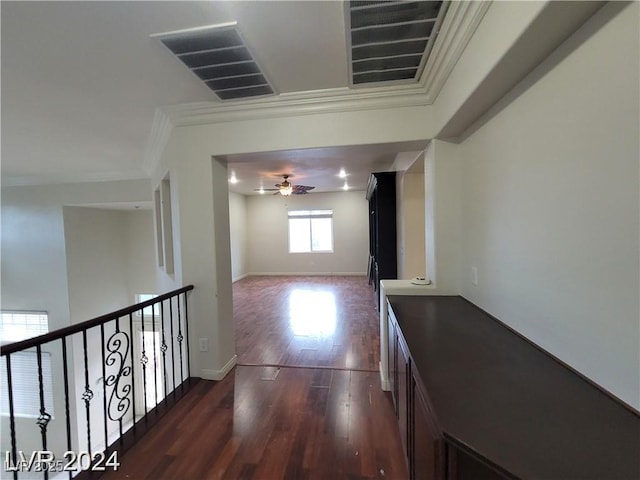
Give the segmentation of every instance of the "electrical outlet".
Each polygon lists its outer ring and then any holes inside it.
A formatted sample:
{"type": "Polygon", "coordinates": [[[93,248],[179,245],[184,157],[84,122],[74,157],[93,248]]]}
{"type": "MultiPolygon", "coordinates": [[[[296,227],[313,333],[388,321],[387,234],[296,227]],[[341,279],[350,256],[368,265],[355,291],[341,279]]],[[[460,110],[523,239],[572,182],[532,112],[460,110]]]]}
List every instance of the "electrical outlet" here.
{"type": "Polygon", "coordinates": [[[200,338],[199,341],[199,350],[202,352],[204,352],[208,351],[208,338],[200,338]]]}
{"type": "Polygon", "coordinates": [[[478,284],[478,271],[477,267],[473,266],[475,267],[471,267],[471,283],[475,286],[479,285],[478,284]]]}

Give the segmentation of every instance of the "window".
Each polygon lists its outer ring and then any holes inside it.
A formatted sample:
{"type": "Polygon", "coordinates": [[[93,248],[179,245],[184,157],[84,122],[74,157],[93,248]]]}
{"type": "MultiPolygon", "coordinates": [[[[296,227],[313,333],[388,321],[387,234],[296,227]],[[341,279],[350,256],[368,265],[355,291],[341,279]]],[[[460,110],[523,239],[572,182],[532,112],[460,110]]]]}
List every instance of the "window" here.
{"type": "Polygon", "coordinates": [[[158,265],[163,268],[167,274],[174,274],[174,268],[173,233],[171,205],[171,188],[168,174],[161,182],[160,186],[154,191],[154,203],[158,265]]]}
{"type": "Polygon", "coordinates": [[[298,211],[288,211],[289,237],[289,253],[320,252],[333,252],[333,244],[332,210],[298,210],[298,211]]]}
{"type": "MultiPolygon", "coordinates": [[[[14,415],[18,417],[37,418],[40,414],[40,405],[37,352],[30,350],[11,354],[11,369],[14,415]]],[[[47,312],[2,311],[0,323],[0,332],[3,344],[22,340],[43,334],[48,333],[48,317],[47,312]]],[[[53,395],[51,353],[43,351],[41,355],[44,400],[46,412],[53,416],[53,395]]],[[[9,404],[6,356],[3,356],[0,366],[0,388],[3,392],[0,396],[0,414],[9,415],[9,404]]]]}
{"type": "MultiPolygon", "coordinates": [[[[153,315],[158,318],[160,317],[160,302],[153,305],[143,308],[142,312],[145,317],[150,317],[153,315]]],[[[155,294],[136,294],[136,303],[141,303],[152,299],[158,296],[155,294]]],[[[136,310],[136,316],[141,316],[141,310],[136,310]]]]}

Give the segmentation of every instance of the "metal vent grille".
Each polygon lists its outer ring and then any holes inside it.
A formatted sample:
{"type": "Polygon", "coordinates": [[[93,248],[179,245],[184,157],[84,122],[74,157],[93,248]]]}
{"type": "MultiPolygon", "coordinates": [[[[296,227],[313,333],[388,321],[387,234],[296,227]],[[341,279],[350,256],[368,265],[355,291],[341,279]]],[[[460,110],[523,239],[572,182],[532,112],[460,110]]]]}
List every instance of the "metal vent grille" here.
{"type": "Polygon", "coordinates": [[[351,83],[355,86],[364,84],[393,82],[398,83],[408,83],[417,82],[421,75],[446,10],[447,2],[439,1],[352,1],[348,3],[347,21],[348,29],[351,83]]]}
{"type": "Polygon", "coordinates": [[[274,94],[274,90],[250,52],[239,31],[236,23],[231,23],[154,35],[215,93],[222,100],[233,100],[274,94]]]}

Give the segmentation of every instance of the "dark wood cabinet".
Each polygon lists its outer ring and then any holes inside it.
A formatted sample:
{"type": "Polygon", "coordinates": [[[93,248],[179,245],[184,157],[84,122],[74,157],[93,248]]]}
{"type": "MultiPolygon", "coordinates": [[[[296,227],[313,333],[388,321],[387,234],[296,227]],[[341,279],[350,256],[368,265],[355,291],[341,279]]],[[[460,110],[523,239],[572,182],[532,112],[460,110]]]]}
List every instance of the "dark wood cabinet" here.
{"type": "Polygon", "coordinates": [[[409,389],[410,385],[409,381],[410,373],[410,363],[408,351],[402,336],[399,333],[396,337],[396,370],[397,408],[397,414],[401,440],[405,452],[410,449],[410,437],[409,426],[410,406],[409,389]]]}
{"type": "Polygon", "coordinates": [[[418,381],[413,374],[411,380],[412,409],[412,438],[411,455],[412,461],[410,466],[411,478],[418,480],[427,480],[444,478],[444,469],[443,440],[439,433],[421,388],[418,387],[418,381]]]}
{"type": "Polygon", "coordinates": [[[411,362],[408,348],[394,317],[391,313],[388,318],[389,340],[389,361],[390,369],[389,376],[391,389],[402,445],[404,450],[411,479],[422,480],[436,480],[442,478],[444,458],[442,448],[442,440],[426,402],[425,397],[420,388],[411,362]]]}
{"type": "Polygon", "coordinates": [[[491,480],[538,479],[625,480],[640,479],[640,414],[616,400],[481,310],[460,297],[450,296],[390,296],[388,309],[389,349],[389,376],[399,428],[411,480],[491,480]]]}
{"type": "Polygon", "coordinates": [[[396,172],[380,172],[371,174],[368,185],[366,197],[369,203],[369,264],[368,269],[369,281],[377,292],[379,288],[379,281],[383,279],[397,279],[397,246],[396,213],[396,172]]]}

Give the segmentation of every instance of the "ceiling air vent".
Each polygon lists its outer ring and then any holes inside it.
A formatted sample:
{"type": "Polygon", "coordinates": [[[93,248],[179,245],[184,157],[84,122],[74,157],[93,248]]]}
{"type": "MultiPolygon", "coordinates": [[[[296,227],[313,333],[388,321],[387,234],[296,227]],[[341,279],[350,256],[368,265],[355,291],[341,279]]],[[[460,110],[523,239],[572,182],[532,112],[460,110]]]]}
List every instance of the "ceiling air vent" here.
{"type": "Polygon", "coordinates": [[[353,86],[374,84],[397,83],[414,83],[418,81],[430,52],[441,22],[446,10],[447,2],[439,1],[352,1],[348,3],[347,25],[350,42],[350,64],[351,82],[353,86]]]}
{"type": "Polygon", "coordinates": [[[241,35],[235,22],[226,24],[209,26],[204,27],[154,35],[196,75],[222,100],[233,100],[274,94],[274,90],[271,86],[250,52],[241,35]]]}

